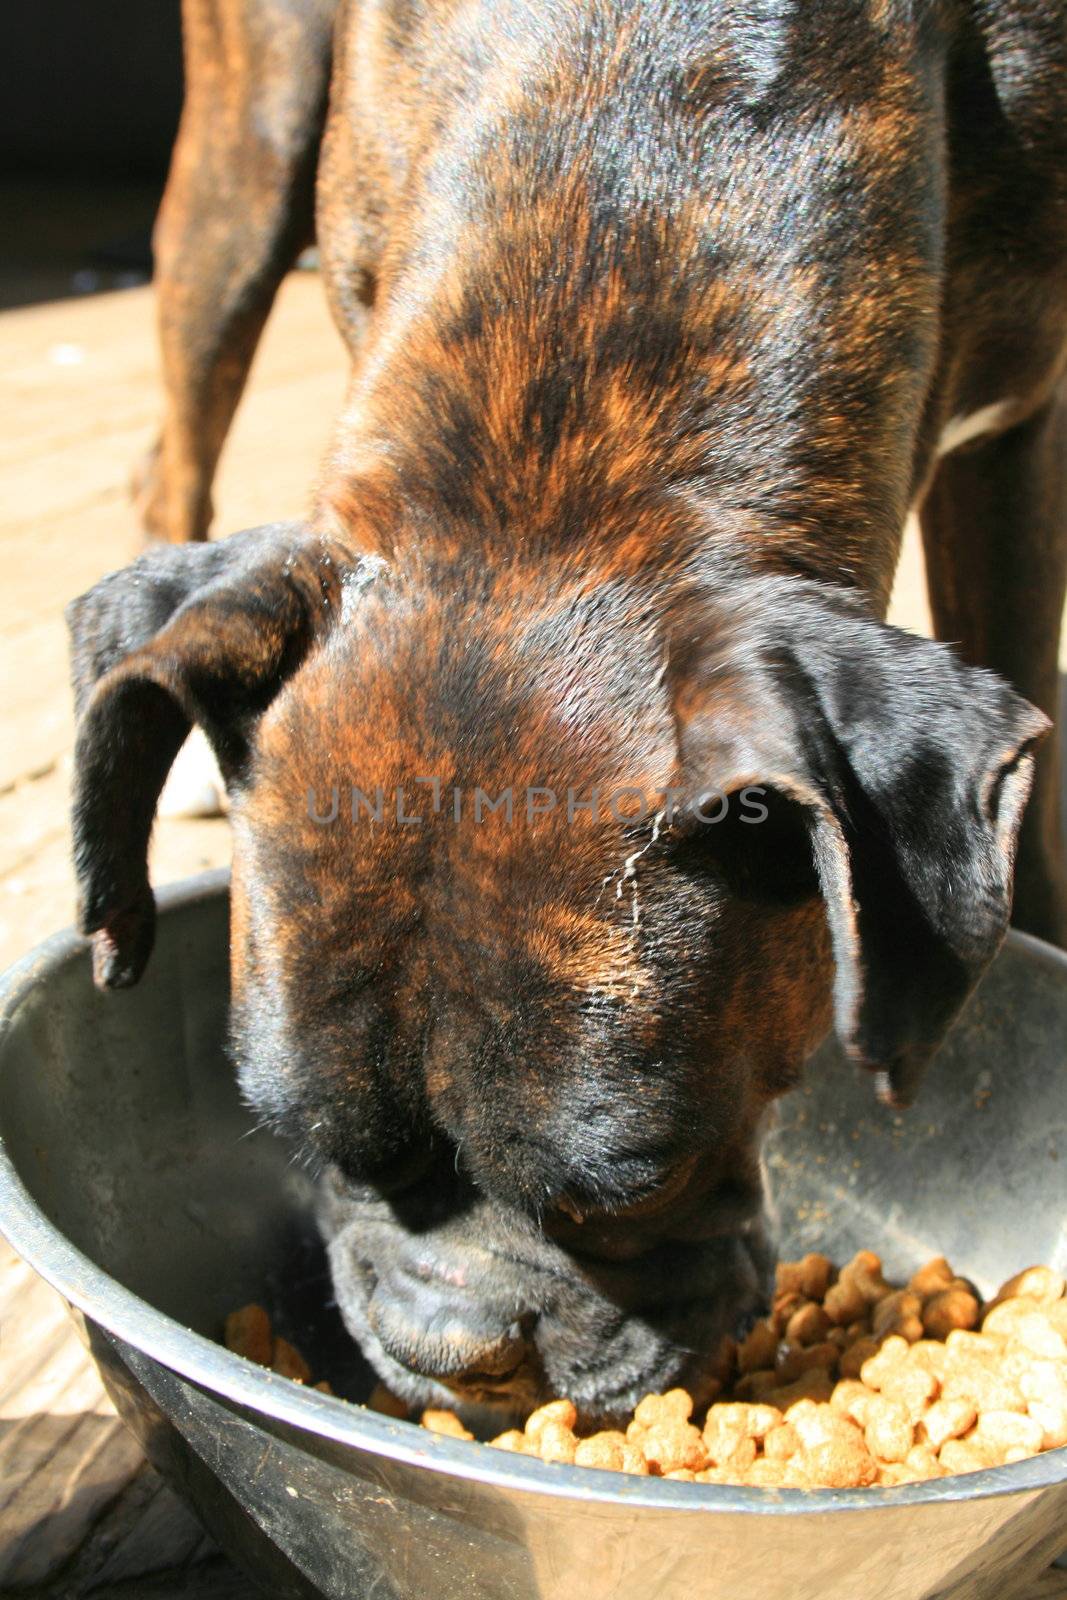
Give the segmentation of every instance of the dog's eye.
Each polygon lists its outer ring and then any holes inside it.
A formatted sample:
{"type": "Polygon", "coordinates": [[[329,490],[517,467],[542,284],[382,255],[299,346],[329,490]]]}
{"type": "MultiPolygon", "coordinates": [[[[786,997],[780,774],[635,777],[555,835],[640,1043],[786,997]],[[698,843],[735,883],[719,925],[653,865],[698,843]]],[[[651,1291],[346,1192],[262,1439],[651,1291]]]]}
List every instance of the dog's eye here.
{"type": "Polygon", "coordinates": [[[664,1209],[682,1194],[692,1179],[699,1157],[692,1155],[676,1163],[654,1179],[639,1186],[631,1184],[626,1195],[616,1201],[592,1202],[566,1195],[556,1201],[555,1210],[572,1223],[583,1224],[587,1221],[602,1221],[610,1219],[624,1221],[652,1216],[664,1209]]]}
{"type": "Polygon", "coordinates": [[[699,1158],[694,1154],[678,1162],[655,1182],[617,1208],[612,1208],[612,1214],[629,1219],[651,1215],[663,1209],[680,1196],[687,1187],[692,1178],[699,1158]]]}

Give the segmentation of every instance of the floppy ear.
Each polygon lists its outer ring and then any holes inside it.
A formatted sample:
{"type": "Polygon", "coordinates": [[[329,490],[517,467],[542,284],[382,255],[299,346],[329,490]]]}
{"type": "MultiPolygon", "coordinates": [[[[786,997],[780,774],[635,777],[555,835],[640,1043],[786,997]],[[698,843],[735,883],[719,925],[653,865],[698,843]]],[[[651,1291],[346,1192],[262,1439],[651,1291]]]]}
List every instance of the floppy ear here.
{"type": "Polygon", "coordinates": [[[147,877],[147,851],[156,805],[171,764],[195,721],[207,732],[228,786],[238,785],[247,768],[251,736],[260,715],[330,623],[340,600],[342,580],[356,562],[346,551],[308,536],[298,525],[277,525],[248,531],[215,543],[155,548],[119,572],[112,573],[67,608],[78,724],[75,748],[72,824],[81,931],[93,936],[94,979],[102,987],[124,987],[137,982],[151,953],[156,908],[147,877]]]}
{"type": "Polygon", "coordinates": [[[1051,726],[1047,718],[990,672],[965,666],[948,648],[881,623],[847,593],[800,580],[768,579],[755,584],[724,626],[725,638],[706,656],[703,730],[691,713],[684,743],[720,773],[733,771],[728,787],[764,782],[804,805],[834,948],[836,1028],[850,1055],[877,1072],[879,1097],[899,1107],[910,1103],[925,1066],[1000,944],[1010,917],[1015,844],[1032,777],[1034,747],[1051,726]]]}

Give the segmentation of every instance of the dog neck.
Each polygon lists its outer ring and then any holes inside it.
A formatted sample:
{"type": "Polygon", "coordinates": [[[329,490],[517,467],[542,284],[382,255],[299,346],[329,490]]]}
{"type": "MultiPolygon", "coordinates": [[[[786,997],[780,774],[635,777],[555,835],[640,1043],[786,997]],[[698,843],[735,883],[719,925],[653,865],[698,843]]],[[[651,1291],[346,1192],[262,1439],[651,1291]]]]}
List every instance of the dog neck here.
{"type": "MultiPolygon", "coordinates": [[[[667,496],[699,504],[705,536],[747,546],[757,563],[859,585],[884,602],[914,479],[916,437],[936,346],[939,269],[924,153],[926,106],[907,37],[896,42],[901,57],[859,110],[830,97],[819,111],[788,87],[800,65],[783,57],[773,87],[730,80],[731,40],[709,42],[567,35],[531,42],[525,69],[501,95],[498,74],[486,71],[472,109],[415,160],[394,247],[381,274],[369,341],[358,362],[320,498],[320,518],[392,557],[408,529],[420,545],[466,541],[495,561],[502,546],[556,549],[578,544],[590,564],[613,563],[629,540],[665,541],[635,509],[667,496]],[[838,196],[847,171],[879,217],[888,208],[899,221],[895,233],[844,225],[838,196]],[[759,109],[775,111],[773,151],[759,109]],[[908,327],[908,349],[893,330],[908,327]]],[[[659,26],[641,7],[630,31],[659,26]]]]}

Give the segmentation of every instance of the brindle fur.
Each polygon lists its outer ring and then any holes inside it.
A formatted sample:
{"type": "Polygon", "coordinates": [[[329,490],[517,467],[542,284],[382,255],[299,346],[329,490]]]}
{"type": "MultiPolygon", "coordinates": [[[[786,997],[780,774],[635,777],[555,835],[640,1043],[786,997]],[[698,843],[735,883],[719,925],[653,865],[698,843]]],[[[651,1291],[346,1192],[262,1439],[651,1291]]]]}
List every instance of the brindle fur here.
{"type": "MultiPolygon", "coordinates": [[[[318,185],[318,233],[330,302],[353,359],[351,385],[308,526],[152,553],[78,602],[72,616],[81,716],[74,818],[84,910],[103,983],[136,982],[152,942],[145,846],[159,784],[190,719],[203,722],[224,759],[234,798],[234,1048],[246,1095],[328,1171],[323,1211],[341,1309],[384,1376],[415,1402],[457,1393],[511,1407],[564,1390],[604,1416],[679,1378],[706,1385],[717,1338],[758,1302],[767,1267],[757,1147],[768,1110],[830,1024],[901,1104],[1003,936],[1020,816],[1045,719],[982,667],[998,667],[1051,712],[1066,526],[1058,393],[1067,356],[1067,17],[1063,4],[834,3],[354,3],[339,8],[318,185]],[[961,642],[963,659],[883,624],[906,510],[921,500],[938,627],[961,642]],[[769,816],[759,827],[612,814],[605,792],[764,788],[769,816]],[[590,813],[475,820],[471,797],[530,786],[602,798],[590,813]],[[936,462],[935,444],[950,419],[1010,398],[998,436],[936,462]],[[344,809],[350,788],[406,794],[421,823],[351,821],[344,809]],[[434,809],[424,777],[464,793],[466,810],[434,809]],[[345,798],[332,824],[308,814],[335,786],[345,798]]],[[[249,139],[296,90],[257,68],[259,28],[278,8],[199,3],[189,32],[191,99],[204,92],[212,26],[245,45],[238,87],[218,72],[225,180],[189,189],[205,118],[184,123],[165,218],[203,299],[194,308],[163,259],[160,294],[173,341],[201,352],[195,384],[172,362],[161,462],[184,461],[174,489],[159,480],[159,527],[173,538],[204,533],[212,464],[309,189],[321,93],[305,75],[283,166],[264,169],[249,139]],[[240,287],[240,361],[210,286],[240,287]],[[241,221],[260,248],[244,253],[229,220],[239,186],[258,202],[241,221]],[[208,392],[208,444],[187,449],[208,392]]],[[[1020,921],[1047,936],[1064,933],[1062,858],[1051,740],[1019,854],[1020,921]]],[[[317,6],[305,35],[322,77],[327,7],[317,6]]]]}

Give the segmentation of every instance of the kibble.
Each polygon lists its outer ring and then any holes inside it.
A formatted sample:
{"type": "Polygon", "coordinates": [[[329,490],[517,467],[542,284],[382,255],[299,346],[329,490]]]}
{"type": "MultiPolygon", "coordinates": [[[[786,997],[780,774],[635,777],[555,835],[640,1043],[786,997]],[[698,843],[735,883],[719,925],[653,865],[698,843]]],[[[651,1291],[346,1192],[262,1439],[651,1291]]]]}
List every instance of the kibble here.
{"type": "MultiPolygon", "coordinates": [[[[903,1287],[886,1282],[878,1255],[864,1250],[836,1273],[828,1258],[814,1253],[778,1267],[771,1315],[756,1322],[739,1344],[725,1339],[717,1353],[711,1403],[697,1413],[692,1396],[681,1387],[643,1398],[625,1429],[585,1430],[575,1406],[566,1397],[551,1401],[531,1413],[523,1429],[511,1428],[489,1442],[497,1449],[562,1464],[698,1483],[809,1490],[892,1487],[1009,1464],[1067,1444],[1067,1294],[1063,1276],[1044,1266],[1029,1267],[1008,1280],[984,1307],[976,1287],[940,1256],[924,1264],[903,1287]]],[[[310,1384],[312,1371],[292,1344],[274,1334],[266,1310],[253,1304],[226,1318],[227,1347],[300,1383],[310,1384]]],[[[444,1436],[468,1440],[474,1437],[453,1411],[424,1410],[421,1425],[444,1436]]],[[[379,1384],[368,1404],[392,1417],[406,1416],[406,1406],[379,1384]]]]}
{"type": "Polygon", "coordinates": [[[778,1267],[771,1317],[758,1320],[737,1348],[733,1371],[722,1372],[722,1397],[710,1405],[701,1423],[683,1389],[642,1399],[625,1433],[601,1433],[578,1439],[572,1458],[577,1464],[649,1473],[678,1481],[812,1490],[902,1485],[997,1466],[1067,1444],[1067,1317],[1063,1278],[1046,1267],[1032,1267],[1010,1280],[984,1309],[975,1285],[957,1275],[943,1256],[929,1261],[901,1288],[886,1282],[878,1256],[862,1251],[836,1275],[827,1257],[813,1255],[778,1267]]]}

